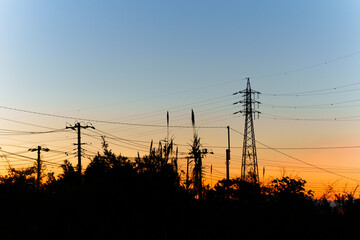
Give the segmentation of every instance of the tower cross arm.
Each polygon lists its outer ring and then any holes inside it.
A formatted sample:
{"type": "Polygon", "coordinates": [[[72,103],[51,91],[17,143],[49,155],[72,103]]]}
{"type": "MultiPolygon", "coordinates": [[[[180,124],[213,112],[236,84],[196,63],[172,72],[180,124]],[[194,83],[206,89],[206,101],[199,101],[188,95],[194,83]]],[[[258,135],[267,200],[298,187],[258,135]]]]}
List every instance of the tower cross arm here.
{"type": "Polygon", "coordinates": [[[241,173],[241,179],[245,181],[251,180],[254,184],[259,182],[258,171],[257,155],[256,146],[254,125],[253,120],[255,115],[258,114],[258,118],[261,112],[255,109],[255,104],[259,104],[262,102],[255,100],[255,94],[261,94],[260,92],[251,89],[250,78],[246,78],[247,82],[246,89],[236,92],[242,94],[243,99],[235,103],[240,105],[244,108],[234,113],[235,114],[241,113],[245,118],[244,134],[243,145],[242,162],[241,173]]]}

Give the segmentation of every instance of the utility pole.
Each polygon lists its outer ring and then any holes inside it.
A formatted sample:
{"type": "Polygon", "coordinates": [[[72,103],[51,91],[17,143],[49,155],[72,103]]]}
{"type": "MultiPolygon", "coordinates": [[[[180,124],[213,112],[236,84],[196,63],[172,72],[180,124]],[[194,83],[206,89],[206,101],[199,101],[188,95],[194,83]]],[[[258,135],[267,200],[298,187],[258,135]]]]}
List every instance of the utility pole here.
{"type": "Polygon", "coordinates": [[[36,185],[37,183],[37,188],[40,189],[41,173],[41,156],[40,152],[43,151],[48,152],[49,150],[48,148],[44,148],[44,147],[39,146],[35,148],[31,148],[28,150],[32,152],[37,151],[37,180],[36,185]]]}
{"type": "Polygon", "coordinates": [[[71,129],[77,131],[78,137],[78,139],[77,144],[73,144],[76,145],[77,145],[78,155],[78,173],[81,180],[82,172],[81,160],[82,152],[81,145],[85,143],[81,143],[81,128],[85,128],[83,129],[90,128],[95,129],[91,124],[83,125],[80,124],[82,123],[76,122],[74,126],[70,125],[71,126],[66,126],[66,129],[71,129]]]}
{"type": "Polygon", "coordinates": [[[211,181],[210,188],[212,185],[212,165],[211,163],[210,170],[211,177],[211,181]]]}
{"type": "Polygon", "coordinates": [[[241,113],[245,116],[245,122],[244,133],[242,158],[241,175],[241,180],[249,180],[254,183],[259,183],[259,176],[258,167],[256,146],[254,126],[253,120],[253,116],[257,113],[259,118],[260,111],[255,110],[255,103],[259,107],[260,102],[255,100],[255,95],[259,96],[260,92],[251,89],[250,80],[251,79],[247,78],[247,85],[246,89],[235,93],[232,95],[242,94],[243,100],[233,103],[235,104],[242,103],[243,110],[234,113],[234,114],[241,113]]]}
{"type": "MultiPolygon", "coordinates": [[[[169,146],[170,148],[169,137],[169,113],[167,110],[167,135],[165,143],[165,160],[167,164],[168,162],[168,160],[170,152],[169,146]]],[[[172,158],[171,162],[172,168],[173,166],[173,160],[172,158]]]]}
{"type": "MultiPolygon", "coordinates": [[[[165,163],[168,163],[169,157],[171,153],[172,155],[173,147],[173,141],[169,139],[169,113],[167,110],[167,134],[166,138],[164,142],[165,142],[164,150],[165,154],[164,153],[165,163]]],[[[171,158],[171,166],[172,166],[174,170],[175,168],[174,158],[171,158]]]]}
{"type": "Polygon", "coordinates": [[[169,141],[169,111],[167,111],[167,134],[166,143],[170,142],[169,141]]]}
{"type": "Polygon", "coordinates": [[[230,184],[229,180],[230,176],[229,178],[230,173],[229,175],[229,169],[230,153],[230,128],[231,127],[227,126],[228,140],[228,149],[226,149],[226,190],[228,195],[229,185],[230,184]]]}

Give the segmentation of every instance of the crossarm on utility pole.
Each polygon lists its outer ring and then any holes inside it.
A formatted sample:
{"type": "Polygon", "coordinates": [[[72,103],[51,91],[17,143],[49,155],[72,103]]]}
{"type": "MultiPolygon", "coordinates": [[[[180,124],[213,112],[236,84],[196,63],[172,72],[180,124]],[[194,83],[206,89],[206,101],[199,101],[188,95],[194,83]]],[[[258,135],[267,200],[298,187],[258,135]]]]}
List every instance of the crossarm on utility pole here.
{"type": "Polygon", "coordinates": [[[41,178],[41,167],[42,169],[41,162],[41,156],[40,152],[43,151],[48,152],[49,150],[48,148],[40,147],[42,146],[38,146],[35,148],[31,148],[28,150],[32,152],[37,151],[37,180],[36,182],[38,190],[40,188],[41,178]]]}
{"type": "Polygon", "coordinates": [[[82,173],[81,158],[82,147],[81,149],[82,142],[81,144],[81,128],[86,129],[86,128],[90,128],[95,129],[91,124],[84,125],[80,125],[82,124],[78,122],[73,126],[71,124],[70,126],[66,126],[66,129],[71,129],[77,131],[77,135],[78,139],[77,144],[74,145],[77,145],[78,155],[78,173],[81,180],[82,173]]]}

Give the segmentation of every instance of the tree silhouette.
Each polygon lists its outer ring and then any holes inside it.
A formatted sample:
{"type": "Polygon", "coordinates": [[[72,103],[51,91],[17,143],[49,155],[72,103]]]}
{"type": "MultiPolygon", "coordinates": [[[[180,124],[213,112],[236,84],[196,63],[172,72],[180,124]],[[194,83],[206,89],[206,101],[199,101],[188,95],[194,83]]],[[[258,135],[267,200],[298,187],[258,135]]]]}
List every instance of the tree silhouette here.
{"type": "Polygon", "coordinates": [[[198,132],[194,132],[193,141],[191,145],[190,153],[190,158],[194,159],[194,167],[192,172],[193,178],[193,183],[194,191],[200,200],[201,198],[202,200],[203,186],[202,180],[203,174],[202,160],[201,151],[201,146],[200,139],[197,133],[198,132]]]}
{"type": "Polygon", "coordinates": [[[0,177],[0,184],[13,185],[18,187],[22,187],[33,188],[35,185],[36,180],[35,176],[36,170],[36,166],[31,166],[31,167],[19,169],[16,169],[12,167],[9,167],[7,175],[3,176],[0,177]]]}
{"type": "Polygon", "coordinates": [[[300,178],[296,179],[293,179],[287,176],[280,179],[275,179],[270,183],[269,188],[269,193],[276,199],[281,200],[285,199],[287,200],[291,198],[294,199],[294,198],[301,199],[305,199],[313,196],[313,192],[311,190],[307,191],[305,191],[305,187],[306,181],[300,178]]]}
{"type": "MultiPolygon", "coordinates": [[[[209,186],[201,187],[202,201],[198,201],[198,197],[180,184],[180,177],[174,166],[174,161],[170,161],[172,156],[166,156],[163,144],[156,147],[151,146],[148,155],[138,156],[135,161],[111,151],[103,138],[103,151],[94,157],[84,171],[83,178],[79,183],[76,168],[67,160],[62,165],[63,172],[56,178],[53,172],[48,174],[40,191],[36,187],[36,166],[22,169],[9,168],[6,175],[0,177],[0,204],[5,207],[2,212],[4,217],[0,219],[0,229],[5,239],[45,237],[66,238],[137,239],[220,239],[237,239],[240,232],[243,239],[279,238],[284,237],[294,239],[322,239],[322,237],[343,239],[348,237],[346,229],[355,226],[360,209],[360,202],[356,197],[356,190],[335,195],[333,203],[325,198],[317,200],[313,198],[313,193],[305,188],[306,181],[300,178],[283,177],[274,179],[267,185],[254,184],[251,180],[245,181],[235,178],[229,180],[229,191],[226,193],[226,179],[217,182],[212,190],[209,186]]],[[[196,134],[191,147],[192,157],[203,154],[200,150],[201,146],[199,138],[196,134]]],[[[194,169],[195,173],[201,169],[194,169]]],[[[195,174],[193,180],[197,179],[195,174]]]]}

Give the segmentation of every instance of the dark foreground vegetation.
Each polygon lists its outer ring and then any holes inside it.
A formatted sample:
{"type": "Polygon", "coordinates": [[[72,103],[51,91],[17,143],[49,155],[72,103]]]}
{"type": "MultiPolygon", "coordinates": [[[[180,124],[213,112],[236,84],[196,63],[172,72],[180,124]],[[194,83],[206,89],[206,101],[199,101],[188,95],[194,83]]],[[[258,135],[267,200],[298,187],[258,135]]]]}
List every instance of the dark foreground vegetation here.
{"type": "Polygon", "coordinates": [[[226,180],[218,182],[213,189],[203,188],[201,201],[190,183],[189,190],[185,187],[170,161],[157,151],[153,151],[148,155],[130,162],[126,157],[114,155],[104,143],[104,152],[93,159],[80,179],[75,167],[68,162],[62,164],[63,174],[55,178],[53,174],[44,177],[40,188],[36,184],[36,167],[18,170],[10,168],[8,174],[0,178],[0,198],[1,208],[0,229],[1,239],[160,239],[340,239],[359,239],[358,227],[360,211],[360,202],[351,193],[336,195],[336,200],[330,203],[326,198],[315,200],[310,192],[304,191],[305,181],[301,179],[292,179],[288,177],[273,180],[268,186],[262,186],[238,179],[230,179],[228,191],[226,180]]]}

